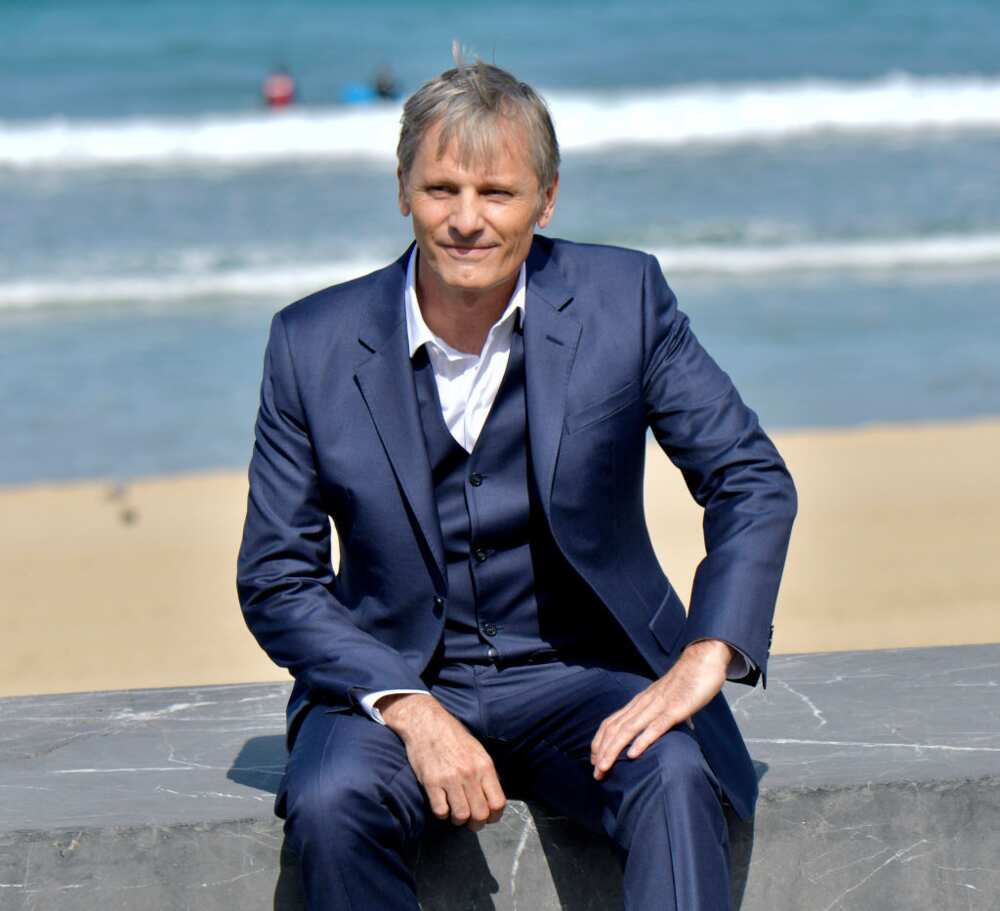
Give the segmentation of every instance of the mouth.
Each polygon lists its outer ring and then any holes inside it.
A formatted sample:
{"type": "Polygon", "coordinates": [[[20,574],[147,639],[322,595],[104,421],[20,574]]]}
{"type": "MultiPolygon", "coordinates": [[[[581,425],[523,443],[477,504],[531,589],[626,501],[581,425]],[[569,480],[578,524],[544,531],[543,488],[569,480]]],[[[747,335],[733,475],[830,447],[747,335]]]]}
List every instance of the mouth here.
{"type": "Polygon", "coordinates": [[[456,259],[467,260],[476,260],[484,258],[494,249],[494,245],[464,245],[444,244],[440,246],[446,251],[446,253],[450,256],[456,259]]]}

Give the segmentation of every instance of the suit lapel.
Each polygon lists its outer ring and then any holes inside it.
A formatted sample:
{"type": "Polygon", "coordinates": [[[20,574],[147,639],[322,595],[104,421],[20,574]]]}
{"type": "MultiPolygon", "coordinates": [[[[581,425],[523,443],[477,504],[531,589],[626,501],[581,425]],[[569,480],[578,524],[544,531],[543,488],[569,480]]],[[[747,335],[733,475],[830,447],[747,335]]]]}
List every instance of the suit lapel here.
{"type": "Polygon", "coordinates": [[[372,300],[368,317],[361,329],[359,340],[364,349],[362,358],[355,371],[355,378],[401,489],[415,518],[438,573],[438,588],[443,591],[446,574],[443,545],[433,488],[430,466],[424,441],[409,355],[403,299],[408,251],[401,259],[385,270],[372,300]]]}
{"type": "MultiPolygon", "coordinates": [[[[363,354],[355,370],[355,378],[390,463],[437,570],[439,587],[443,590],[446,573],[443,544],[409,357],[403,300],[408,252],[383,272],[359,336],[363,354]]],[[[566,309],[573,296],[551,260],[546,247],[536,239],[527,262],[527,299],[524,326],[527,424],[532,463],[546,515],[550,512],[551,493],[564,422],[568,385],[581,330],[578,320],[566,309]]]]}
{"type": "Polygon", "coordinates": [[[527,261],[527,299],[524,324],[527,421],[532,463],[546,516],[550,514],[551,492],[562,435],[569,379],[577,349],[581,328],[579,322],[567,308],[573,296],[550,258],[547,247],[536,239],[527,261]]]}

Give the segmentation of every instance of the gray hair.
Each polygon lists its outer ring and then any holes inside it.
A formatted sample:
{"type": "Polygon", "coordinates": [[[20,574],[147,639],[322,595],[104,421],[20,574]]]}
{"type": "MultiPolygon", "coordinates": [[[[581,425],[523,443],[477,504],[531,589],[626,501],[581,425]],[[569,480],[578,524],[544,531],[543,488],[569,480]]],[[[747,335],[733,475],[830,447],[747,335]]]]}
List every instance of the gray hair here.
{"type": "Polygon", "coordinates": [[[398,164],[404,178],[409,174],[421,142],[432,126],[441,123],[437,155],[442,156],[452,142],[456,141],[460,161],[463,166],[488,162],[494,158],[502,124],[509,120],[520,122],[526,130],[529,157],[543,193],[555,183],[560,161],[558,142],[549,111],[543,99],[528,85],[501,68],[478,59],[472,64],[464,64],[456,42],[454,49],[456,65],[425,84],[406,101],[401,120],[401,128],[397,151],[398,164]]]}

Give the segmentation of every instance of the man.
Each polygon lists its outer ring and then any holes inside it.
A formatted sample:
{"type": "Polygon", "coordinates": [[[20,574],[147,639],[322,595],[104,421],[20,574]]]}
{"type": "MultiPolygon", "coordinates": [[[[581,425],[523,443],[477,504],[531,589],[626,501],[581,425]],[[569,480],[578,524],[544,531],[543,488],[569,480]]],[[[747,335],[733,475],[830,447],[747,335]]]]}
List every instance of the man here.
{"type": "Polygon", "coordinates": [[[447,71],[420,89],[406,104],[398,150],[399,210],[412,220],[415,243],[397,262],[369,276],[316,293],[276,314],[267,349],[237,584],[246,620],[261,646],[296,678],[289,706],[289,763],[276,801],[290,844],[300,854],[310,909],[415,909],[413,877],[404,859],[431,814],[476,829],[499,818],[511,787],[608,834],[622,857],[627,909],[727,909],[727,845],[723,800],[747,818],[757,795],[752,765],[720,690],[727,675],[751,684],[765,673],[771,618],[795,507],[794,487],[778,454],[730,383],[693,337],[654,259],[636,252],[535,237],[552,217],[558,190],[558,145],[546,107],[532,89],[496,67],[480,63],[447,71]],[[707,555],[697,571],[688,614],[655,560],[643,516],[643,462],[649,428],[703,506],[707,555]],[[339,570],[331,571],[329,516],[338,530],[339,570]]]}

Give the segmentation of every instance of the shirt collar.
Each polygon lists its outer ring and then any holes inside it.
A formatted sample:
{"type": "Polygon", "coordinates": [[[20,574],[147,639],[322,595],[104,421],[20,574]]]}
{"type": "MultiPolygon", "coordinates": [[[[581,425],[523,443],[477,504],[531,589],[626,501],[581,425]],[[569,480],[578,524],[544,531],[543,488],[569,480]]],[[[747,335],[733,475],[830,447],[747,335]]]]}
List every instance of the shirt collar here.
{"type": "MultiPolygon", "coordinates": [[[[422,345],[429,343],[437,348],[450,359],[468,358],[476,356],[455,349],[437,335],[427,326],[419,306],[416,289],[416,278],[417,258],[419,249],[415,244],[408,261],[404,297],[404,306],[410,358],[412,358],[422,345]]],[[[491,328],[484,346],[484,351],[495,332],[509,324],[513,326],[515,314],[519,313],[523,324],[526,296],[526,264],[522,263],[516,285],[510,300],[502,315],[491,328]]]]}

